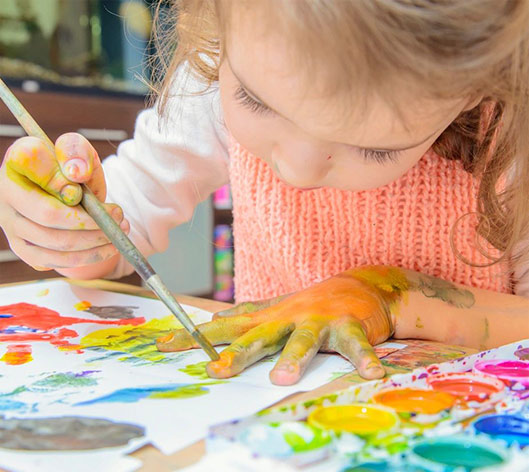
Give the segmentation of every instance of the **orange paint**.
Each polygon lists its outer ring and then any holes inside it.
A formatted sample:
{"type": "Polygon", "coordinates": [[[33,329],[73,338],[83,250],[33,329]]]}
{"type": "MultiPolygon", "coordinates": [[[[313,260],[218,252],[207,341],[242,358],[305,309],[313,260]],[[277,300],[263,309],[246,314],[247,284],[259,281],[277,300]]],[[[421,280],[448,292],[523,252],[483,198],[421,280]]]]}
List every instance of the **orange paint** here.
{"type": "Polygon", "coordinates": [[[74,308],[75,308],[79,311],[84,311],[90,308],[93,305],[88,301],[81,301],[75,304],[74,303],[74,308]]]}
{"type": "Polygon", "coordinates": [[[399,389],[393,389],[383,390],[374,395],[372,399],[376,403],[384,405],[393,409],[400,413],[423,414],[430,415],[437,414],[452,407],[455,402],[455,397],[447,393],[430,390],[403,388],[399,389]]]}
{"type": "Polygon", "coordinates": [[[4,362],[9,365],[20,365],[24,364],[33,360],[32,353],[32,349],[30,345],[24,344],[12,344],[7,347],[7,351],[4,355],[0,360],[4,362]]]}
{"type": "Polygon", "coordinates": [[[235,356],[234,352],[229,352],[224,351],[219,354],[219,360],[210,362],[207,366],[207,371],[210,376],[216,378],[225,378],[231,376],[231,370],[235,356]]]}
{"type": "Polygon", "coordinates": [[[173,333],[168,334],[168,335],[160,337],[157,339],[157,343],[166,343],[171,342],[174,338],[175,337],[174,333],[173,333]]]}

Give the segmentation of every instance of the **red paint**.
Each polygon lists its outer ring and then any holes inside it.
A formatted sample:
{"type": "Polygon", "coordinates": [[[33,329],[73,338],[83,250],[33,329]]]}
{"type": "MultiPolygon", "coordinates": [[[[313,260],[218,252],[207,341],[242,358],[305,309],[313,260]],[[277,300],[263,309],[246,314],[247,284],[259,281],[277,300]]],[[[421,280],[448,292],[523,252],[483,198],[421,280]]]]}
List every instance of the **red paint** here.
{"type": "Polygon", "coordinates": [[[476,362],[474,366],[474,371],[491,375],[500,379],[509,385],[513,383],[519,383],[523,385],[529,386],[529,361],[515,360],[495,359],[493,360],[484,360],[476,362]]]}
{"type": "Polygon", "coordinates": [[[14,344],[7,347],[7,351],[4,355],[0,360],[4,362],[9,365],[19,365],[24,364],[33,360],[32,355],[32,349],[30,345],[24,344],[14,344]]]}
{"type": "Polygon", "coordinates": [[[465,401],[471,401],[482,402],[488,400],[494,395],[500,394],[504,389],[504,384],[498,379],[477,374],[467,373],[449,373],[445,374],[439,374],[428,378],[427,382],[432,389],[452,394],[458,398],[465,401]]]}
{"type": "Polygon", "coordinates": [[[62,316],[54,310],[26,303],[19,303],[10,305],[0,306],[0,315],[12,315],[8,317],[0,317],[0,342],[25,341],[45,341],[58,346],[72,346],[66,339],[78,337],[78,333],[72,329],[63,327],[78,324],[129,325],[137,325],[145,322],[144,317],[119,320],[111,320],[91,319],[62,316]]]}

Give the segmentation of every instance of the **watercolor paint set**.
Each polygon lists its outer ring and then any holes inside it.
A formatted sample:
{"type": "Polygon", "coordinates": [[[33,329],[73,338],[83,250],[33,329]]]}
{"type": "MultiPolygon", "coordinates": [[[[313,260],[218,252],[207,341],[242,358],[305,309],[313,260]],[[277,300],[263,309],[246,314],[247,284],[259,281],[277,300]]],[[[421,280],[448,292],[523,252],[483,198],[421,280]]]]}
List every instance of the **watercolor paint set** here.
{"type": "Polygon", "coordinates": [[[529,471],[529,339],[452,361],[423,367],[410,372],[352,386],[348,389],[313,400],[264,410],[252,416],[212,427],[206,444],[211,455],[222,451],[222,457],[237,457],[238,467],[232,470],[286,470],[353,472],[405,472],[500,471],[516,472],[529,471]]]}

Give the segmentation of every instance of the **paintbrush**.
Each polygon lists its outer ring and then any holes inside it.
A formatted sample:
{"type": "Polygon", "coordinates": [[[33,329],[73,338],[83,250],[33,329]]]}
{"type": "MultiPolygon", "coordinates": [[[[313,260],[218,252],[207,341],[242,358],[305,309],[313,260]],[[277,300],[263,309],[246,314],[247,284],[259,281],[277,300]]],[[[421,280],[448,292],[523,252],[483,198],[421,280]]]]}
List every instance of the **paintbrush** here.
{"type": "MultiPolygon", "coordinates": [[[[80,204],[93,219],[110,241],[127,260],[146,283],[212,360],[218,360],[219,356],[207,338],[200,332],[175,298],[149,263],[109,214],[87,185],[82,184],[83,194],[80,204]]],[[[24,129],[28,135],[42,139],[55,154],[55,148],[53,143],[2,80],[0,78],[0,97],[24,129]]]]}

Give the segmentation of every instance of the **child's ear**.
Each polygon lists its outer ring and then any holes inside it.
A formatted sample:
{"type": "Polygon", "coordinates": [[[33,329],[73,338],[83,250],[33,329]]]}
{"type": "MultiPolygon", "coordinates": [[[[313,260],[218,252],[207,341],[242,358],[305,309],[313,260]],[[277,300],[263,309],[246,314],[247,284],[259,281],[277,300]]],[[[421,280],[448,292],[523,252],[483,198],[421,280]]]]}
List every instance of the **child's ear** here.
{"type": "Polygon", "coordinates": [[[476,107],[483,99],[483,95],[478,95],[480,96],[474,96],[470,97],[467,103],[462,111],[465,112],[470,110],[476,107]]]}

